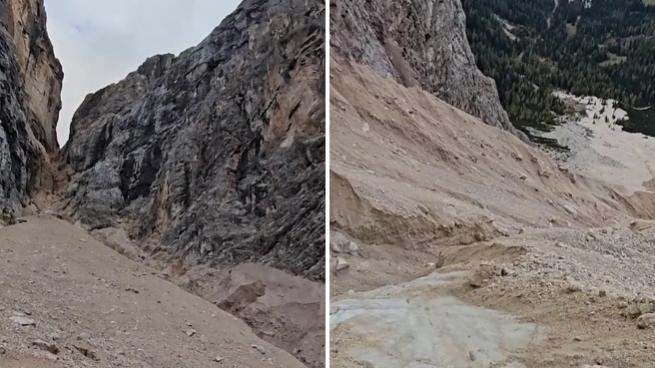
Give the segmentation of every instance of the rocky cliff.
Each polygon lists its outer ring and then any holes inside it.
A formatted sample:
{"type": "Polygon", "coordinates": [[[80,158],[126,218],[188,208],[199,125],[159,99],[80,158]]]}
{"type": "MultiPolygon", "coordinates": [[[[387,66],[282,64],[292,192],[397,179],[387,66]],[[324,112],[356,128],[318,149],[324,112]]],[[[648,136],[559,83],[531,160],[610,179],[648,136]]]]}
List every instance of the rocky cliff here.
{"type": "Polygon", "coordinates": [[[120,226],[143,244],[153,244],[152,252],[166,252],[189,262],[226,265],[247,262],[262,263],[316,280],[324,278],[324,260],[324,6],[320,0],[247,0],[201,43],[179,55],[160,55],[152,57],[122,81],[88,96],[74,115],[69,143],[64,148],[65,160],[72,170],[71,181],[65,194],[65,208],[69,215],[93,229],[120,226]]]}
{"type": "Polygon", "coordinates": [[[418,86],[449,103],[481,119],[487,124],[500,127],[522,136],[513,126],[500,102],[495,83],[492,79],[484,76],[477,66],[466,36],[466,17],[460,0],[414,0],[401,2],[381,0],[367,1],[351,1],[331,0],[331,46],[335,56],[351,60],[369,66],[379,74],[390,77],[407,87],[418,86]]]}
{"type": "Polygon", "coordinates": [[[61,66],[55,57],[46,29],[46,15],[41,1],[21,0],[0,0],[0,170],[3,174],[0,180],[0,209],[5,220],[10,221],[22,207],[26,207],[38,193],[53,191],[54,179],[50,156],[58,151],[55,128],[61,104],[60,94],[63,75],[61,66]]]}

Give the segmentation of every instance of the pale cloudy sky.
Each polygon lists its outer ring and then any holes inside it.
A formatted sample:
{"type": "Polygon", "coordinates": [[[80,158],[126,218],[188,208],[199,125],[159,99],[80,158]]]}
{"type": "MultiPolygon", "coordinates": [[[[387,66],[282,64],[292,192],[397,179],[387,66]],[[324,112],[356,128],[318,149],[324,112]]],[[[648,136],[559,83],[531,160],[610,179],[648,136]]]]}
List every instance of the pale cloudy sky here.
{"type": "Polygon", "coordinates": [[[155,54],[178,53],[200,42],[230,13],[236,8],[241,0],[45,0],[48,17],[48,31],[54,45],[56,55],[62,62],[65,74],[62,95],[63,105],[57,130],[59,141],[62,146],[68,138],[70,121],[74,112],[88,93],[94,92],[109,84],[119,81],[136,68],[147,58],[155,54]]]}

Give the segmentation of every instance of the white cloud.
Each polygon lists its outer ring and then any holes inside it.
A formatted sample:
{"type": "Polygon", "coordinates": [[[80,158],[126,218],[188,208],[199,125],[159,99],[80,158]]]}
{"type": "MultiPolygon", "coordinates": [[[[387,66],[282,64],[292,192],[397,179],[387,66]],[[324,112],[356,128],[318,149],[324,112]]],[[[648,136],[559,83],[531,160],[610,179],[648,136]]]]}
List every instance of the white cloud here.
{"type": "Polygon", "coordinates": [[[178,53],[200,42],[235,8],[241,0],[45,0],[48,16],[48,31],[54,45],[56,55],[62,63],[65,75],[62,96],[63,105],[57,129],[59,141],[62,145],[68,138],[70,122],[73,114],[86,95],[122,79],[130,72],[134,70],[147,58],[155,54],[178,53]]]}

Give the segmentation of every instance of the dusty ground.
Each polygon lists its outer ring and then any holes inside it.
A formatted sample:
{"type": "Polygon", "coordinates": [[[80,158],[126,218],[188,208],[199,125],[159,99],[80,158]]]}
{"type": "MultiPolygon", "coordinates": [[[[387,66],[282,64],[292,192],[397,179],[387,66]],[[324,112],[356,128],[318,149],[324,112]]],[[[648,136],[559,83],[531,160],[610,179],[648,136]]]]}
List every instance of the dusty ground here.
{"type": "Polygon", "coordinates": [[[602,176],[587,178],[504,132],[491,127],[417,89],[404,88],[364,67],[333,60],[332,91],[332,297],[331,317],[339,323],[332,325],[332,357],[336,367],[529,367],[651,367],[655,361],[654,330],[637,328],[637,316],[655,311],[655,237],[650,219],[653,197],[638,177],[639,193],[602,181],[602,176]],[[520,331],[534,325],[534,334],[515,336],[502,330],[520,331]],[[388,346],[375,336],[384,336],[395,344],[388,346]],[[443,349],[444,341],[451,341],[452,345],[443,349]],[[377,333],[363,334],[372,327],[377,333]]]}
{"type": "Polygon", "coordinates": [[[158,271],[160,276],[189,292],[205,299],[246,322],[260,338],[291,353],[309,367],[323,367],[325,358],[325,284],[308,280],[265,265],[248,263],[230,267],[184,264],[164,251],[153,254],[146,252],[148,247],[140,246],[131,240],[122,229],[107,228],[90,233],[104,244],[135,261],[146,265],[158,271]]]}
{"type": "MultiPolygon", "coordinates": [[[[444,340],[459,341],[450,365],[443,365],[445,355],[432,356],[428,362],[438,367],[488,367],[490,352],[504,355],[498,362],[513,362],[518,367],[577,367],[602,362],[609,367],[649,367],[655,356],[655,329],[644,330],[637,328],[635,312],[641,301],[653,301],[655,250],[645,250],[639,255],[620,255],[609,252],[600,254],[589,247],[592,242],[568,229],[550,229],[548,238],[537,228],[521,235],[463,246],[436,247],[428,251],[406,251],[405,259],[396,258],[392,253],[383,254],[388,247],[360,243],[360,254],[355,256],[343,255],[350,263],[349,269],[336,274],[331,319],[346,320],[339,309],[354,303],[372,319],[382,303],[408,300],[407,305],[398,302],[403,307],[383,305],[385,316],[372,323],[356,319],[332,325],[332,356],[338,367],[359,367],[373,361],[375,367],[384,367],[379,356],[350,347],[376,347],[376,343],[361,336],[372,337],[381,335],[380,329],[393,332],[389,335],[399,338],[393,346],[399,346],[405,336],[440,347],[444,340]],[[497,335],[486,333],[489,329],[498,332],[510,325],[520,332],[524,327],[520,323],[534,324],[539,332],[524,338],[514,346],[501,340],[506,334],[497,335]],[[343,289],[356,285],[358,279],[369,283],[369,287],[343,289]],[[402,311],[403,317],[395,323],[383,323],[402,311]],[[435,272],[433,262],[443,258],[443,266],[435,272]],[[376,326],[376,333],[364,335],[369,325],[376,326]],[[371,280],[380,280],[388,286],[373,286],[371,280]],[[403,310],[416,305],[421,314],[403,310]],[[494,322],[496,313],[501,313],[504,323],[494,322]],[[453,303],[442,304],[449,297],[457,298],[453,303]],[[493,342],[504,349],[488,348],[493,342]],[[383,273],[388,275],[385,280],[374,276],[383,273]],[[473,307],[485,307],[472,314],[473,307]],[[375,264],[375,272],[371,273],[370,264],[375,264]],[[469,360],[469,351],[476,361],[469,360]],[[445,278],[448,284],[438,281],[445,278]]],[[[652,233],[642,234],[629,229],[601,228],[593,231],[600,244],[616,236],[616,243],[626,245],[638,240],[644,244],[652,244],[655,239],[652,233]]],[[[430,347],[414,355],[421,363],[436,348],[430,347]]]]}
{"type": "Polygon", "coordinates": [[[4,368],[107,367],[304,367],[301,363],[289,354],[259,339],[245,323],[208,302],[183,290],[160,277],[157,271],[129,260],[94,239],[86,232],[64,221],[44,216],[27,218],[26,223],[0,229],[0,366],[4,368]],[[20,322],[29,324],[21,327],[20,322]]]}
{"type": "Polygon", "coordinates": [[[325,353],[325,284],[311,281],[261,264],[241,264],[227,270],[223,270],[202,266],[191,268],[182,278],[171,278],[179,285],[213,303],[245,321],[259,337],[291,353],[309,367],[324,367],[325,353]]]}

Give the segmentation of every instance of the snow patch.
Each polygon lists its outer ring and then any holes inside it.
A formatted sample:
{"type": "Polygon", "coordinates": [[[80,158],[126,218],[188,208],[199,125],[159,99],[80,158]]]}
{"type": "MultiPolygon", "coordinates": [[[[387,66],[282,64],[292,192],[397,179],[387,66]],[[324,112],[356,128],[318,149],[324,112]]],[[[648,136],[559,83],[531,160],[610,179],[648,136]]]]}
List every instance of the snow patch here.
{"type": "Polygon", "coordinates": [[[569,148],[570,152],[563,158],[561,154],[553,153],[557,158],[565,162],[566,166],[581,174],[604,182],[630,193],[638,191],[650,191],[654,188],[648,183],[655,178],[655,140],[643,134],[625,132],[618,122],[628,119],[628,112],[618,107],[617,101],[611,99],[607,100],[592,96],[578,96],[562,91],[555,91],[554,95],[575,105],[578,112],[552,131],[543,135],[544,137],[556,139],[558,143],[569,148]]]}

